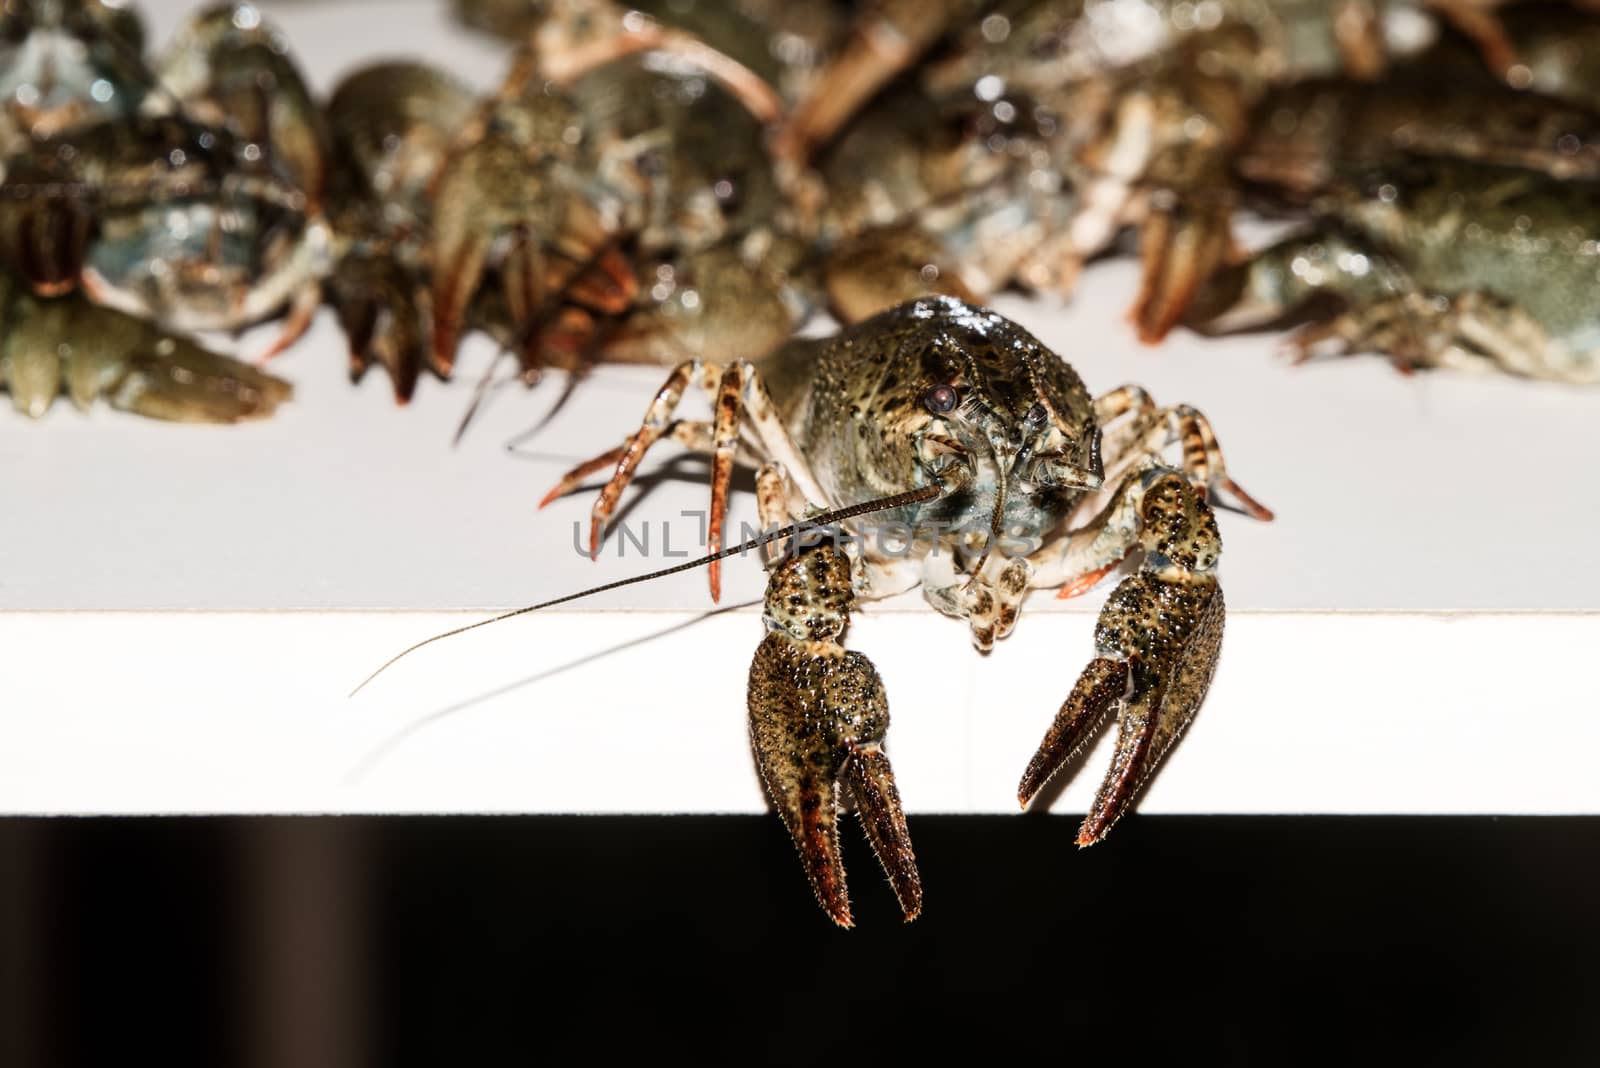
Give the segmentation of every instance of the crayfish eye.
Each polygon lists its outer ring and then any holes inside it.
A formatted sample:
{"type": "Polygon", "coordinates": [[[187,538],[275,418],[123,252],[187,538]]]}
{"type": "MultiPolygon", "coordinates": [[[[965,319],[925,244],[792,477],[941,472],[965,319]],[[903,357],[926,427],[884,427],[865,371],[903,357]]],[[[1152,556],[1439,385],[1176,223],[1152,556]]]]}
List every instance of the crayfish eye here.
{"type": "Polygon", "coordinates": [[[1034,403],[1027,412],[1024,418],[1026,423],[1030,428],[1037,429],[1045,425],[1048,418],[1048,411],[1042,403],[1034,403]]]}
{"type": "Polygon", "coordinates": [[[926,407],[935,414],[944,414],[954,409],[958,402],[958,395],[954,388],[946,384],[940,384],[929,389],[924,398],[926,407]]]}

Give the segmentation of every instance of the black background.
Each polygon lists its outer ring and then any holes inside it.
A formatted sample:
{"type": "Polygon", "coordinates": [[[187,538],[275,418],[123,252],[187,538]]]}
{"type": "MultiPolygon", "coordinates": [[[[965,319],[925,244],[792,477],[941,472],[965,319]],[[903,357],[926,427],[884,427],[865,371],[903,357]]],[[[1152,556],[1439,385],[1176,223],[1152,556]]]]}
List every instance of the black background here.
{"type": "Polygon", "coordinates": [[[3,1016],[0,1064],[273,1063],[271,1034],[295,1033],[294,1014],[262,1017],[262,958],[274,957],[313,1009],[335,1011],[333,1064],[480,1065],[685,1054],[694,1061],[815,1064],[876,1054],[945,1064],[963,1042],[980,1042],[986,1061],[1034,1052],[1070,1063],[1176,1058],[1234,1063],[1594,1064],[1600,1056],[1600,928],[1594,908],[1600,819],[1132,817],[1091,851],[1073,847],[1074,819],[1039,815],[1011,818],[919,817],[911,825],[928,895],[925,917],[906,926],[857,827],[845,835],[857,930],[835,931],[814,903],[778,820],[757,817],[0,820],[3,1016]],[[260,935],[262,884],[285,888],[269,942],[260,935]]]}

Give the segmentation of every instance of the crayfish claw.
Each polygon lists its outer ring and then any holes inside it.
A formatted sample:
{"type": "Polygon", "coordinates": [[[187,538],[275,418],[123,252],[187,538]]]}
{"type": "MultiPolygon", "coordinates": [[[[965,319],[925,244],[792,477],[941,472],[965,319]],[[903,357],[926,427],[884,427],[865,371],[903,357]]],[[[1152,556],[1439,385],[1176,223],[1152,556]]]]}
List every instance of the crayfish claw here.
{"type": "Polygon", "coordinates": [[[1114,590],[1100,616],[1096,631],[1097,657],[1084,670],[1021,778],[1019,800],[1025,805],[1086,744],[1109,713],[1118,716],[1118,735],[1112,764],[1076,837],[1080,847],[1098,842],[1122,816],[1187,726],[1208,690],[1218,655],[1225,618],[1224,598],[1214,570],[1221,546],[1215,518],[1201,491],[1175,470],[1155,468],[1138,474],[1130,492],[1136,495],[1144,564],[1114,590]]]}
{"type": "Polygon", "coordinates": [[[1198,700],[1187,703],[1180,698],[1169,707],[1167,681],[1155,672],[1140,678],[1139,664],[1130,665],[1131,685],[1119,712],[1118,734],[1112,763],[1080,828],[1076,841],[1080,847],[1089,846],[1103,838],[1130,806],[1135,794],[1154,771],[1170,746],[1192,715],[1198,700]]]}
{"type": "Polygon", "coordinates": [[[907,826],[888,759],[881,747],[889,723],[886,694],[875,668],[863,654],[845,650],[840,643],[853,597],[850,560],[830,545],[806,549],[779,562],[769,579],[765,615],[770,631],[757,650],[750,672],[748,699],[752,744],[767,793],[794,841],[819,903],[839,927],[853,926],[838,836],[841,786],[848,789],[908,922],[920,913],[923,895],[907,826]]]}

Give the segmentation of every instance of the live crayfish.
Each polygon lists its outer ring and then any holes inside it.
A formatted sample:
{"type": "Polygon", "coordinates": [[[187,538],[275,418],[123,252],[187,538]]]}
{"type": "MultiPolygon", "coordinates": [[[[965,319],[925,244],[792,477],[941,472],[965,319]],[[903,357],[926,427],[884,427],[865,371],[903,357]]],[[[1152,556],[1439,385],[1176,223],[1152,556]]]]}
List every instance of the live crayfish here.
{"type": "Polygon", "coordinates": [[[1157,341],[1176,321],[1193,288],[1222,257],[1231,206],[1223,179],[1229,155],[1245,135],[1252,104],[1271,87],[1321,73],[1381,70],[1394,44],[1367,2],[1270,4],[1240,0],[1203,4],[1163,3],[1158,0],[1066,0],[1011,4],[958,0],[927,4],[887,0],[864,11],[855,34],[780,133],[775,150],[790,163],[819,156],[860,110],[907,68],[935,100],[966,93],[1004,113],[1042,116],[1050,129],[1029,168],[1068,192],[1065,210],[1051,209],[1048,232],[1020,277],[1030,288],[1070,292],[1083,263],[1109,246],[1124,225],[1143,222],[1144,283],[1134,305],[1140,336],[1157,341]]]}
{"type": "MultiPolygon", "coordinates": [[[[302,321],[315,306],[318,277],[325,268],[327,234],[319,213],[326,150],[320,113],[283,52],[281,39],[249,4],[224,4],[195,14],[162,58],[146,67],[136,53],[113,54],[142,73],[138,85],[109,98],[133,114],[109,114],[94,121],[36,123],[6,161],[6,258],[21,265],[43,292],[74,286],[81,271],[97,298],[184,329],[234,329],[270,316],[293,299],[302,321]]],[[[96,4],[68,19],[56,5],[40,5],[71,26],[101,26],[88,16],[96,4]]],[[[22,52],[33,38],[60,32],[47,18],[26,31],[22,52]]],[[[43,90],[24,81],[11,95],[40,94],[43,90]]],[[[304,324],[296,321],[287,330],[286,344],[304,324]]],[[[75,86],[97,72],[91,69],[68,83],[75,86]]],[[[83,91],[96,98],[102,77],[83,91]]]]}
{"type": "Polygon", "coordinates": [[[1600,234],[1600,113],[1498,81],[1459,42],[1445,41],[1380,85],[1328,79],[1289,87],[1264,99],[1250,137],[1233,164],[1259,208],[1304,219],[1297,231],[1251,256],[1237,256],[1203,285],[1186,321],[1203,332],[1216,333],[1265,325],[1332,302],[1343,304],[1342,313],[1303,330],[1289,344],[1302,360],[1320,352],[1379,351],[1402,367],[1490,368],[1575,384],[1596,381],[1597,317],[1588,294],[1597,281],[1596,244],[1600,234]],[[1449,94],[1436,89],[1441,77],[1452,83],[1449,94]]]}
{"type": "MultiPolygon", "coordinates": [[[[143,38],[135,15],[116,4],[40,3],[10,5],[4,18],[11,47],[0,59],[9,129],[0,215],[0,258],[43,299],[82,289],[95,302],[151,321],[152,342],[160,330],[240,329],[290,307],[292,315],[274,349],[287,345],[305,328],[319,300],[317,283],[326,267],[328,237],[320,215],[322,141],[319,115],[275,36],[249,4],[222,5],[195,15],[164,58],[147,65],[138,51],[143,38]]],[[[278,398],[288,395],[282,383],[252,371],[231,381],[241,396],[259,394],[264,382],[278,398]]],[[[168,402],[190,396],[200,402],[187,414],[169,409],[168,418],[238,418],[197,395],[178,390],[168,402]]],[[[148,366],[153,349],[201,352],[191,342],[170,335],[140,349],[148,366]]],[[[13,316],[57,316],[48,302],[12,302],[13,316]]],[[[207,354],[210,377],[240,366],[207,354]]],[[[255,415],[271,411],[271,403],[250,406],[255,415]]],[[[173,366],[180,380],[195,369],[173,366]]]]}
{"type": "Polygon", "coordinates": [[[1271,519],[1226,473],[1219,445],[1205,416],[1189,406],[1161,407],[1136,385],[1093,397],[1069,365],[1012,321],[949,297],[931,297],[896,307],[825,340],[796,343],[760,361],[689,361],[674,369],[637,430],[620,446],[572,470],[546,499],[572,490],[598,469],[614,470],[593,509],[593,545],[651,445],[669,438],[712,456],[710,586],[719,592],[722,533],[734,461],[757,464],[757,502],[769,531],[880,510],[898,532],[895,546],[861,523],[847,526],[848,539],[818,545],[796,530],[788,551],[771,561],[763,640],[750,671],[751,742],[770,797],[793,837],[820,904],[841,927],[852,923],[836,829],[841,786],[851,792],[908,920],[921,912],[921,885],[883,740],[889,716],[882,684],[869,660],[839,644],[856,599],[885,597],[921,585],[926,600],[944,614],[967,621],[974,644],[985,652],[1012,631],[1029,590],[1049,587],[1080,594],[1141,549],[1144,563],[1117,587],[1100,617],[1095,653],[1022,776],[1017,797],[1026,805],[1115,709],[1120,724],[1116,758],[1078,835],[1084,846],[1102,839],[1170,749],[1204,697],[1216,660],[1226,613],[1215,569],[1222,542],[1208,498],[1230,499],[1259,519],[1271,519]],[[677,419],[674,413],[685,391],[696,385],[714,398],[711,422],[677,419]]]}
{"type": "MultiPolygon", "coordinates": [[[[728,284],[727,263],[738,261],[749,269],[731,284],[767,304],[783,303],[790,245],[773,225],[786,215],[761,138],[760,99],[751,101],[700,64],[709,50],[671,39],[640,52],[621,45],[609,60],[553,81],[538,55],[522,54],[494,94],[477,103],[445,73],[413,63],[386,63],[351,74],[335,92],[329,109],[337,146],[347,165],[338,215],[355,281],[337,280],[333,292],[348,322],[364,323],[375,300],[389,306],[387,331],[357,330],[356,362],[365,363],[364,347],[399,361],[398,392],[407,396],[424,347],[436,372],[449,373],[459,337],[468,326],[482,326],[514,352],[530,380],[546,366],[574,368],[598,358],[661,360],[660,349],[681,347],[687,319],[699,330],[712,320],[683,281],[698,275],[728,284]],[[400,268],[409,278],[364,286],[375,256],[400,268]],[[409,334],[420,310],[431,323],[426,346],[409,334]]],[[[786,337],[800,315],[797,309],[779,315],[767,348],[786,337]]],[[[747,336],[736,316],[723,324],[747,336]]]]}
{"type": "MultiPolygon", "coordinates": [[[[1228,258],[1235,159],[1303,78],[1345,72],[1389,120],[1405,85],[1375,80],[1427,37],[1397,31],[1437,13],[1466,30],[1503,79],[1588,100],[1583,61],[1558,39],[1593,22],[1565,6],[1438,0],[1169,3],[1158,0],[947,0],[928,4],[881,0],[852,15],[843,4],[649,2],[642,11],[603,0],[461,4],[464,14],[528,43],[498,94],[479,102],[444,74],[393,64],[348,79],[324,118],[290,62],[284,40],[249,3],[204,10],[147,66],[137,19],[118,4],[38,2],[8,5],[0,81],[11,131],[10,190],[72,189],[70,198],[9,201],[11,260],[45,294],[69,286],[81,259],[94,297],[175,327],[233,329],[290,308],[278,350],[304,330],[322,290],[340,310],[356,372],[373,360],[389,366],[403,400],[424,363],[447,374],[462,330],[481,325],[520,356],[524,376],[601,359],[672,361],[697,344],[725,345],[713,358],[771,349],[816,305],[819,284],[846,321],[921,292],[941,291],[975,301],[1010,283],[1064,291],[1127,222],[1142,222],[1146,277],[1135,318],[1146,341],[1168,331],[1211,269],[1228,258]],[[761,303],[761,317],[729,318],[710,291],[738,283],[761,303]],[[406,178],[385,190],[373,184],[398,167],[406,178]]],[[[1480,135],[1484,158],[1522,158],[1525,103],[1502,95],[1480,135]]],[[[1593,143],[1586,136],[1579,153],[1538,159],[1565,178],[1594,168],[1593,143]]]]}
{"type": "Polygon", "coordinates": [[[1318,201],[1319,216],[1308,228],[1217,274],[1201,292],[1189,320],[1211,333],[1247,328],[1287,318],[1320,293],[1343,301],[1342,313],[1302,330],[1290,343],[1303,360],[1330,346],[1338,353],[1371,350],[1390,355],[1400,367],[1498,368],[1516,374],[1576,383],[1600,382],[1600,322],[1592,296],[1600,282],[1600,181],[1560,181],[1539,172],[1449,158],[1404,160],[1347,175],[1318,201]]]}

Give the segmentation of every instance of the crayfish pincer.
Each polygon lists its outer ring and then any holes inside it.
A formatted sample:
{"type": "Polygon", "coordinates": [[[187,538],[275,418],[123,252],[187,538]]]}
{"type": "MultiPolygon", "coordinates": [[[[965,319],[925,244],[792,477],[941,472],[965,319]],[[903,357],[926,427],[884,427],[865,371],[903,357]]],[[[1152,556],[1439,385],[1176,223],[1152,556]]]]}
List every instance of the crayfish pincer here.
{"type": "Polygon", "coordinates": [[[1209,688],[1219,651],[1225,615],[1223,595],[1213,569],[1222,548],[1213,511],[1180,474],[1154,469],[1124,486],[1124,508],[1137,512],[1145,565],[1116,588],[1101,614],[1096,631],[1097,657],[1084,669],[1022,777],[1017,797],[1025,807],[1051,777],[1081,749],[1113,708],[1118,709],[1119,733],[1113,763],[1081,828],[1077,844],[1087,847],[1104,836],[1189,722],[1209,688]]]}
{"type": "Polygon", "coordinates": [[[845,650],[840,643],[854,598],[850,561],[842,551],[824,543],[787,557],[774,566],[766,595],[764,617],[770,631],[756,651],[750,672],[748,701],[752,744],[767,791],[795,842],[820,904],[839,926],[852,926],[837,829],[839,786],[847,786],[873,847],[883,865],[908,921],[920,914],[922,893],[906,822],[883,742],[889,722],[886,693],[876,669],[864,654],[845,650]]]}

